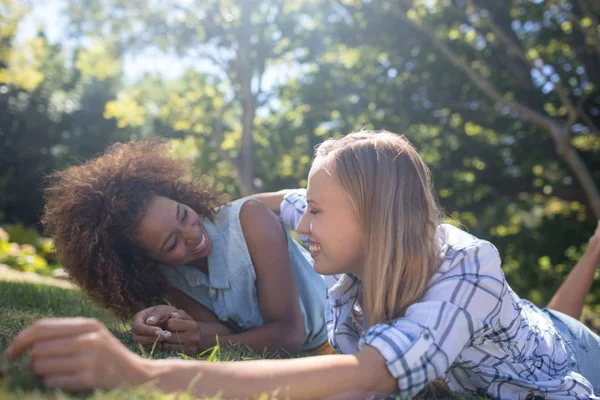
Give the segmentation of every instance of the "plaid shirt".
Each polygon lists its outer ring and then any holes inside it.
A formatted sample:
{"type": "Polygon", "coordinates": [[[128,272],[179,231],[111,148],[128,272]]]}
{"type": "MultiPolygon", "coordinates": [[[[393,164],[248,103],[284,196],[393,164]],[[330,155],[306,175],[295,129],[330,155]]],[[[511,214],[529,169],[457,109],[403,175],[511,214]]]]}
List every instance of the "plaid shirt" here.
{"type": "MultiPolygon", "coordinates": [[[[365,329],[361,310],[357,303],[361,287],[360,279],[352,275],[331,276],[327,278],[329,299],[326,315],[330,343],[339,353],[355,353],[366,345],[376,348],[386,360],[389,371],[397,380],[400,398],[405,399],[415,395],[431,380],[443,377],[453,392],[474,392],[504,399],[525,399],[534,396],[549,399],[595,399],[591,383],[576,371],[576,361],[547,315],[531,303],[518,297],[509,286],[500,267],[500,256],[493,245],[449,225],[441,225],[438,230],[438,239],[442,264],[431,280],[423,299],[408,307],[404,316],[389,323],[381,323],[365,329]]],[[[305,207],[305,191],[298,191],[286,196],[281,206],[281,216],[287,227],[295,227],[305,207]]]]}

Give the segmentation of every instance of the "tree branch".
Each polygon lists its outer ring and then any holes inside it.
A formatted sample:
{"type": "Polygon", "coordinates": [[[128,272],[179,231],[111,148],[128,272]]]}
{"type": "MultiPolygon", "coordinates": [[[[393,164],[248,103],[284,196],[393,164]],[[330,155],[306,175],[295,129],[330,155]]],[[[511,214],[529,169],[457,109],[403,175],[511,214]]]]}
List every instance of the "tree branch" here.
{"type": "MultiPolygon", "coordinates": [[[[469,14],[463,9],[454,2],[456,1],[451,1],[449,8],[454,14],[459,16],[459,18],[475,28],[476,28],[475,24],[471,20],[469,14]]],[[[509,72],[520,82],[524,84],[530,85],[530,80],[527,79],[523,76],[518,74],[516,67],[509,62],[512,55],[509,51],[508,53],[509,58],[502,60],[506,66],[509,72]]],[[[476,52],[477,58],[481,62],[482,57],[479,52],[476,52]]],[[[491,17],[487,16],[480,15],[480,17],[485,17],[482,19],[486,20],[491,17]]],[[[527,78],[529,77],[530,70],[527,70],[527,78]]],[[[503,32],[504,32],[501,28],[497,28],[503,32]]],[[[489,63],[484,62],[485,66],[489,63]]],[[[488,33],[490,30],[488,26],[488,33]]]]}
{"type": "MultiPolygon", "coordinates": [[[[467,0],[470,7],[471,7],[482,17],[481,19],[490,30],[507,48],[509,54],[517,57],[527,65],[532,70],[536,69],[534,62],[519,45],[512,40],[491,18],[485,18],[484,13],[489,13],[489,11],[478,7],[473,0],[467,0]]],[[[573,123],[578,119],[577,111],[574,105],[566,93],[567,92],[559,77],[558,82],[553,82],[554,91],[558,96],[561,103],[567,110],[569,116],[569,120],[574,119],[573,123]]],[[[553,65],[547,63],[542,60],[543,64],[551,65],[555,72],[559,70],[553,65]]],[[[555,73],[559,76],[557,72],[555,73]]]]}
{"type": "Polygon", "coordinates": [[[501,94],[490,84],[489,80],[477,72],[472,68],[463,60],[456,55],[428,26],[416,22],[406,16],[406,12],[400,12],[399,15],[401,19],[414,28],[427,36],[439,50],[455,67],[464,72],[471,81],[487,96],[498,105],[507,107],[517,114],[519,118],[525,121],[530,121],[542,128],[548,130],[557,142],[562,142],[564,139],[560,137],[560,127],[553,121],[549,118],[520,103],[507,99],[501,94]]]}
{"type": "Polygon", "coordinates": [[[589,18],[592,24],[591,28],[594,33],[594,36],[596,40],[600,39],[600,32],[598,29],[599,25],[600,25],[598,20],[592,11],[588,8],[587,1],[583,0],[577,0],[577,2],[582,11],[585,15],[585,16],[589,18]]]}
{"type": "Polygon", "coordinates": [[[489,80],[474,70],[462,59],[457,56],[427,25],[415,22],[407,16],[406,10],[401,9],[399,16],[405,23],[427,36],[444,56],[458,69],[464,73],[486,96],[499,105],[507,107],[515,113],[520,120],[530,121],[535,125],[547,131],[553,139],[557,152],[567,163],[578,179],[590,201],[595,216],[600,219],[600,194],[591,174],[583,161],[571,144],[564,126],[559,125],[551,119],[528,107],[515,101],[506,99],[497,89],[493,87],[489,80]]]}
{"type": "Polygon", "coordinates": [[[598,34],[598,22],[596,18],[590,12],[586,12],[587,8],[580,0],[578,3],[586,15],[592,21],[592,25],[591,29],[583,27],[582,23],[580,18],[571,11],[560,7],[556,0],[548,0],[555,12],[559,12],[564,13],[569,21],[587,38],[592,42],[595,48],[598,57],[600,58],[600,34],[598,34]]]}

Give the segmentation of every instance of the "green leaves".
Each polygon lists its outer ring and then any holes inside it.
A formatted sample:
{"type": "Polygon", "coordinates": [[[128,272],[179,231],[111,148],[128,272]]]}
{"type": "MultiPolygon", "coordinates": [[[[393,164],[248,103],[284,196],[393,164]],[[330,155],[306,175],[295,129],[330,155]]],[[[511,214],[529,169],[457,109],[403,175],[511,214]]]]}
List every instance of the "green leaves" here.
{"type": "Polygon", "coordinates": [[[163,1],[69,0],[65,12],[68,34],[78,45],[73,55],[40,36],[21,48],[11,42],[24,11],[14,8],[15,1],[0,0],[5,10],[0,27],[0,107],[0,117],[0,188],[8,197],[0,199],[0,217],[35,223],[42,204],[39,191],[44,173],[102,152],[109,143],[156,135],[171,139],[176,156],[193,161],[195,174],[236,198],[252,185],[264,191],[305,185],[314,146],[328,138],[364,128],[385,129],[405,134],[432,169],[439,198],[447,213],[469,230],[498,244],[508,272],[521,293],[545,300],[573,262],[564,251],[583,244],[594,225],[589,194],[583,188],[577,171],[559,155],[550,127],[569,135],[568,140],[596,187],[600,181],[599,135],[600,119],[600,58],[594,39],[600,10],[589,1],[552,0],[537,2],[479,0],[460,2],[436,1],[266,1],[252,8],[240,0],[191,2],[163,1]],[[179,75],[141,74],[136,82],[123,80],[125,60],[143,54],[166,54],[186,66],[179,75]],[[542,269],[539,258],[549,256],[551,268],[542,269]],[[252,150],[242,147],[243,138],[251,137],[252,150]],[[249,159],[254,162],[252,174],[241,162],[249,159]]]}
{"type": "Polygon", "coordinates": [[[26,9],[13,0],[0,0],[0,12],[3,16],[0,20],[0,84],[7,84],[30,92],[36,89],[44,78],[44,74],[40,71],[41,59],[45,56],[46,48],[46,44],[44,40],[39,37],[24,41],[17,46],[13,45],[18,28],[20,22],[26,13],[26,9]]]}
{"type": "Polygon", "coordinates": [[[78,70],[86,77],[95,79],[102,82],[108,78],[114,77],[118,74],[120,65],[119,61],[114,56],[114,50],[112,50],[110,45],[97,39],[91,45],[88,49],[83,50],[78,53],[75,65],[78,70]]]}

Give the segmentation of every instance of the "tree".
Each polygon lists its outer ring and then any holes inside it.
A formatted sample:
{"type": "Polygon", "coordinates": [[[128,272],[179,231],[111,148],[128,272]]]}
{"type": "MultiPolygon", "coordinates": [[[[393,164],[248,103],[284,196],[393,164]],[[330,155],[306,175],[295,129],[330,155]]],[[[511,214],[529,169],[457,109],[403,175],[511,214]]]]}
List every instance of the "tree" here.
{"type": "MultiPolygon", "coordinates": [[[[316,30],[306,31],[297,28],[297,22],[312,18],[311,14],[322,11],[314,0],[292,2],[281,0],[259,2],[247,1],[216,1],[190,2],[184,5],[176,1],[155,2],[141,1],[133,2],[72,0],[70,10],[74,37],[97,37],[102,32],[110,32],[109,40],[116,42],[122,54],[138,52],[145,49],[157,47],[166,52],[172,52],[200,62],[209,62],[219,71],[215,73],[221,83],[221,96],[227,99],[218,113],[225,114],[231,109],[239,109],[241,115],[239,143],[236,143],[237,156],[231,157],[221,150],[221,156],[231,164],[237,176],[240,193],[245,195],[256,192],[260,184],[256,174],[255,145],[256,110],[267,104],[270,98],[263,85],[265,71],[271,65],[279,63],[292,64],[307,57],[311,47],[317,45],[319,36],[316,30]],[[146,29],[140,32],[140,25],[146,29]]],[[[208,130],[203,132],[187,133],[207,136],[211,142],[221,142],[225,134],[224,130],[208,130]]]]}
{"type": "MultiPolygon", "coordinates": [[[[544,6],[536,7],[535,13],[548,13],[555,24],[545,23],[539,25],[539,31],[524,29],[513,30],[516,21],[520,24],[533,23],[527,18],[532,14],[526,14],[526,5],[515,1],[510,7],[483,0],[468,0],[463,3],[450,1],[438,2],[437,6],[414,5],[407,0],[398,16],[406,23],[429,38],[441,54],[466,76],[493,105],[491,109],[497,112],[512,113],[513,117],[548,133],[554,142],[556,152],[566,163],[577,178],[587,197],[588,202],[596,217],[600,219],[600,192],[589,169],[575,147],[573,141],[573,133],[578,133],[579,138],[597,137],[600,133],[586,103],[590,96],[597,97],[599,87],[592,82],[589,73],[599,67],[598,61],[585,63],[586,55],[600,48],[591,46],[600,40],[600,28],[597,24],[597,19],[585,0],[570,2],[547,1],[544,6]],[[500,68],[517,65],[519,70],[513,85],[517,85],[521,77],[529,75],[537,78],[524,97],[519,95],[520,90],[514,86],[501,88],[494,85],[492,78],[494,67],[489,61],[492,53],[501,53],[493,59],[501,59],[500,68]],[[545,42],[544,33],[558,29],[556,24],[568,37],[561,42],[571,50],[561,65],[556,64],[562,51],[556,49],[558,40],[545,42]],[[438,13],[450,12],[456,16],[452,23],[438,22],[429,16],[438,13]],[[533,90],[547,95],[543,104],[534,104],[525,98],[533,90]],[[488,60],[472,55],[472,60],[459,56],[466,54],[465,47],[472,47],[470,53],[490,50],[488,60]],[[455,35],[463,39],[460,47],[453,47],[447,39],[455,35]],[[575,21],[579,28],[575,33],[567,21],[575,21]],[[528,17],[511,20],[509,12],[528,17]],[[579,67],[584,67],[582,74],[576,72],[579,67]],[[466,34],[457,33],[461,28],[466,34]],[[584,28],[583,19],[587,21],[584,28]]],[[[595,54],[600,61],[600,51],[595,54]]]]}
{"type": "Polygon", "coordinates": [[[28,10],[16,7],[12,1],[3,1],[0,6],[4,18],[0,22],[0,109],[0,210],[0,221],[30,225],[38,225],[43,205],[42,191],[48,175],[54,170],[88,158],[102,151],[110,143],[128,138],[127,132],[117,130],[114,122],[103,118],[102,113],[105,103],[115,96],[118,79],[105,79],[100,81],[75,67],[69,67],[68,64],[77,64],[84,52],[75,52],[71,63],[60,44],[49,44],[43,32],[39,32],[35,37],[17,46],[14,41],[14,36],[21,20],[28,10]]]}
{"type": "MultiPolygon", "coordinates": [[[[303,114],[303,124],[315,130],[304,135],[309,140],[342,134],[365,127],[382,128],[405,133],[416,146],[432,170],[440,200],[448,215],[479,237],[490,238],[498,246],[512,285],[521,294],[541,304],[546,300],[581,253],[583,244],[596,225],[591,201],[569,166],[558,154],[555,142],[549,133],[506,107],[499,107],[441,51],[435,41],[404,20],[409,10],[392,1],[369,2],[340,1],[344,10],[331,26],[331,41],[316,60],[314,71],[289,84],[294,94],[280,94],[279,98],[290,98],[298,106],[307,104],[309,112],[303,114]]],[[[522,60],[511,56],[496,42],[482,42],[470,24],[465,24],[451,2],[425,2],[434,9],[415,7],[416,16],[465,62],[485,77],[492,87],[514,102],[522,103],[561,126],[568,122],[568,113],[562,115],[560,99],[550,86],[545,87],[522,60]]],[[[515,32],[528,35],[525,45],[543,54],[552,54],[552,59],[564,73],[576,105],[578,96],[586,97],[578,121],[572,125],[571,143],[595,181],[599,180],[598,138],[584,125],[598,123],[598,101],[594,74],[597,57],[589,57],[589,47],[564,33],[554,18],[546,21],[547,5],[511,2],[493,16],[504,27],[528,26],[515,32]],[[543,31],[531,29],[538,24],[543,31]]],[[[540,73],[552,76],[553,70],[542,66],[540,73]]],[[[488,31],[487,40],[495,38],[488,31]]]]}

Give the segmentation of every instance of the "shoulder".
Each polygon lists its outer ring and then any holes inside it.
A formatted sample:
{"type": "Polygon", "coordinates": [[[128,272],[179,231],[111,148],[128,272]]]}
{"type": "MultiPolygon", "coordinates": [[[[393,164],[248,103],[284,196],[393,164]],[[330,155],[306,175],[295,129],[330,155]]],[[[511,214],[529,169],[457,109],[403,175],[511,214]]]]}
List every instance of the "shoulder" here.
{"type": "Polygon", "coordinates": [[[462,315],[469,320],[474,321],[489,322],[503,310],[502,304],[509,288],[501,268],[501,260],[498,252],[494,245],[487,241],[480,239],[457,228],[447,225],[440,227],[439,238],[443,253],[440,269],[433,276],[421,301],[410,306],[407,310],[407,316],[418,319],[422,315],[426,315],[430,318],[441,318],[447,315],[462,315]],[[447,314],[452,310],[452,314],[447,314]]]}
{"type": "Polygon", "coordinates": [[[450,225],[444,224],[438,228],[438,239],[440,248],[441,264],[439,269],[432,279],[433,282],[450,279],[471,280],[489,279],[502,286],[505,284],[505,278],[501,268],[501,258],[499,253],[495,246],[488,241],[480,239],[468,233],[450,225]]]}
{"type": "Polygon", "coordinates": [[[478,238],[466,232],[451,225],[443,224],[438,227],[438,240],[442,262],[442,268],[446,267],[446,269],[459,263],[469,262],[471,267],[477,267],[478,264],[491,262],[499,264],[501,260],[499,252],[491,242],[478,238]]]}
{"type": "Polygon", "coordinates": [[[252,223],[261,222],[267,220],[274,221],[278,221],[277,216],[267,207],[261,202],[257,200],[253,199],[246,199],[239,207],[239,217],[243,229],[247,224],[252,223]]]}
{"type": "Polygon", "coordinates": [[[221,206],[216,216],[215,223],[221,222],[221,224],[229,225],[239,221],[243,229],[245,224],[261,221],[268,219],[278,219],[276,215],[266,206],[258,200],[251,198],[242,198],[221,206]]]}
{"type": "Polygon", "coordinates": [[[248,199],[240,206],[239,219],[243,234],[248,244],[252,242],[262,241],[267,242],[281,238],[285,238],[285,232],[281,225],[278,217],[268,208],[264,204],[257,200],[252,199],[248,199]]]}

